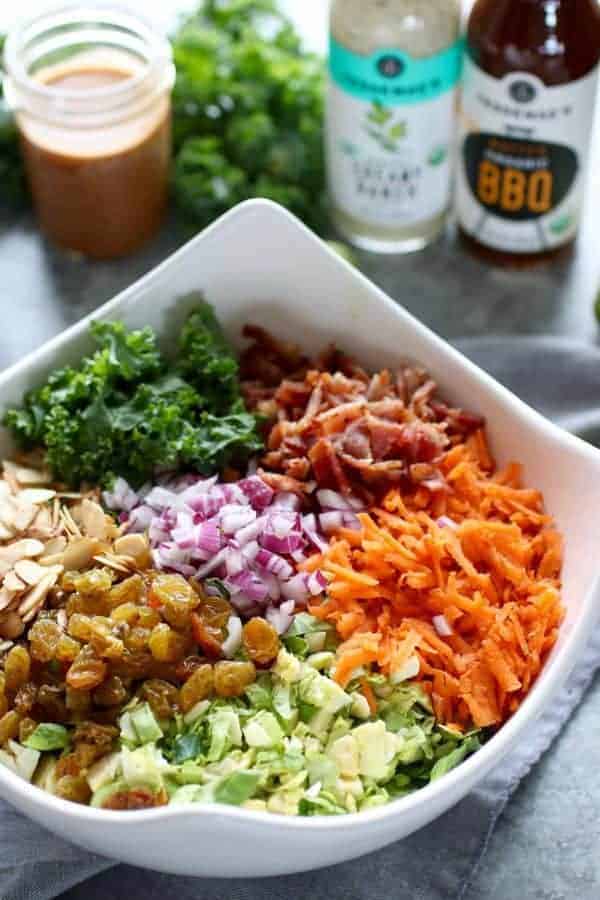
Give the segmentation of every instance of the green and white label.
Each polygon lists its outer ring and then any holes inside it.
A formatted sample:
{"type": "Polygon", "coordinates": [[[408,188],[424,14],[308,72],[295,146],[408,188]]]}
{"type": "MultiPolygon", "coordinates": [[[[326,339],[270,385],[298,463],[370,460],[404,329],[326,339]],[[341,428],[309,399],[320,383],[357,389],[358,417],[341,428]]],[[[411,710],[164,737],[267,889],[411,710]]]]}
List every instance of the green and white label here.
{"type": "Polygon", "coordinates": [[[394,228],[414,225],[439,215],[448,207],[450,195],[452,143],[456,89],[461,73],[462,41],[427,58],[416,58],[396,49],[382,49],[369,56],[357,55],[332,39],[330,51],[330,80],[327,117],[327,149],[329,184],[332,202],[337,209],[369,225],[394,228]]]}
{"type": "Polygon", "coordinates": [[[459,41],[440,53],[424,58],[414,58],[404,52],[392,49],[383,49],[370,56],[363,56],[350,51],[332,39],[330,43],[330,71],[332,79],[342,90],[358,99],[390,106],[419,104],[436,98],[455,87],[460,77],[462,61],[463,42],[459,41]]]}

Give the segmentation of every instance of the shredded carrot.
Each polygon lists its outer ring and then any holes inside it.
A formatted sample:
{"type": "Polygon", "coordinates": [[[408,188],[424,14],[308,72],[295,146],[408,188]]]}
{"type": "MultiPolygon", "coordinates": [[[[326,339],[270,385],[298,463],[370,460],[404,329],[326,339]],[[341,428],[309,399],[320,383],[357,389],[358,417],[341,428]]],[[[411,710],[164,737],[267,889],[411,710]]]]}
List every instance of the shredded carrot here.
{"type": "MultiPolygon", "coordinates": [[[[335,536],[326,551],[305,563],[306,570],[321,569],[328,582],[327,598],[309,609],[314,615],[335,625],[343,642],[338,650],[334,676],[343,687],[366,667],[374,667],[388,676],[403,670],[415,656],[419,667],[417,678],[431,698],[436,716],[456,729],[498,725],[514,712],[529,691],[556,641],[563,614],[560,592],[562,541],[545,512],[540,492],[522,487],[520,466],[514,463],[496,473],[483,429],[448,451],[439,466],[450,489],[440,496],[421,488],[415,491],[390,490],[379,507],[360,515],[360,530],[335,536]],[[436,630],[434,617],[443,616],[448,628],[436,630]]],[[[368,683],[363,680],[360,687],[371,707],[376,702],[368,683]]]]}
{"type": "Polygon", "coordinates": [[[361,681],[360,686],[361,692],[367,701],[372,716],[377,714],[377,701],[373,690],[370,684],[363,678],[361,681]]]}

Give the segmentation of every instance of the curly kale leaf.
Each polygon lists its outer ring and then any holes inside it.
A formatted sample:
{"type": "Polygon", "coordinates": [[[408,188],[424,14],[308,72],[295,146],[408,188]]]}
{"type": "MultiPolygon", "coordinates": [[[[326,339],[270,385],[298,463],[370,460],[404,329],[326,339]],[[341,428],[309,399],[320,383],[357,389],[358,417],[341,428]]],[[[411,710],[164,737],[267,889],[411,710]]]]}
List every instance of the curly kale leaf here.
{"type": "Polygon", "coordinates": [[[57,478],[74,486],[84,481],[108,483],[114,474],[123,476],[138,485],[160,470],[190,467],[208,475],[230,465],[242,464],[262,447],[255,417],[244,410],[240,395],[237,362],[209,304],[202,303],[190,314],[180,333],[175,361],[171,363],[160,354],[154,332],[149,328],[128,332],[121,322],[94,322],[90,329],[99,348],[76,367],[66,367],[52,372],[44,386],[27,394],[23,407],[7,411],[4,421],[23,448],[46,447],[48,463],[57,478]]]}
{"type": "Polygon", "coordinates": [[[323,199],[325,181],[322,130],[324,98],[324,69],[322,60],[303,49],[295,27],[272,0],[207,0],[182,24],[172,40],[177,75],[173,98],[175,157],[172,188],[179,211],[193,228],[201,228],[242,199],[259,196],[277,199],[319,232],[327,229],[323,199]]]}

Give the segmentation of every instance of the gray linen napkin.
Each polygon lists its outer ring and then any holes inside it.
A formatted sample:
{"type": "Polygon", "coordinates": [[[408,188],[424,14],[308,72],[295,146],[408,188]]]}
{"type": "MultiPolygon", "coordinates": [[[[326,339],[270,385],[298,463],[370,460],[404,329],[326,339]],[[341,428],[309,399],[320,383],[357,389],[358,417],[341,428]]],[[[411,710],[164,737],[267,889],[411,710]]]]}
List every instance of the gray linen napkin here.
{"type": "MultiPolygon", "coordinates": [[[[153,900],[201,898],[205,900],[277,900],[286,895],[317,900],[389,900],[461,900],[465,898],[498,819],[513,791],[555,738],[582,697],[600,663],[600,633],[596,634],[564,689],[546,715],[522,739],[519,749],[494,770],[481,786],[440,819],[404,841],[358,861],[315,872],[280,878],[237,881],[200,880],[158,874],[111,862],[71,846],[21,817],[6,805],[0,804],[0,900],[49,900],[63,893],[63,900],[95,900],[123,896],[153,900]]],[[[509,339],[471,339],[460,344],[464,352],[531,404],[562,425],[591,440],[600,438],[600,374],[600,351],[555,339],[509,339]]]]}

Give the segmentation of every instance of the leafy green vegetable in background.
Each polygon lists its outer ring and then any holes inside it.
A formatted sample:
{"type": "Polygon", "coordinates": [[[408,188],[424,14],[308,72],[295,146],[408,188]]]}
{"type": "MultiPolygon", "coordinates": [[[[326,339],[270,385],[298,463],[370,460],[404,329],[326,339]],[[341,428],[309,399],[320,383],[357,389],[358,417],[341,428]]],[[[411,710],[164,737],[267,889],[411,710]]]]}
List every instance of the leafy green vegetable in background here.
{"type": "MultiPolygon", "coordinates": [[[[21,158],[17,132],[13,116],[9,110],[3,95],[2,84],[0,79],[0,204],[8,203],[16,207],[26,200],[27,192],[23,166],[21,158]]],[[[1,61],[4,42],[4,37],[0,34],[0,59],[1,61]]]]}
{"type": "Polygon", "coordinates": [[[255,417],[245,411],[239,388],[237,362],[220,329],[211,307],[203,301],[191,314],[182,329],[173,363],[164,359],[158,348],[156,336],[150,327],[128,333],[120,322],[95,322],[90,329],[99,348],[76,368],[70,366],[52,372],[45,385],[27,394],[23,407],[7,411],[5,422],[23,448],[46,447],[48,463],[57,477],[72,486],[86,480],[108,484],[113,474],[122,475],[139,485],[158,468],[189,467],[207,475],[230,464],[241,463],[262,447],[255,417]]]}
{"type": "Polygon", "coordinates": [[[206,0],[195,14],[185,20],[172,38],[177,77],[173,96],[175,157],[172,187],[176,203],[187,222],[198,229],[238,202],[251,197],[264,196],[284,204],[317,231],[323,231],[326,220],[323,198],[324,176],[322,137],[324,70],[321,59],[303,51],[296,30],[272,0],[206,0]]]}

